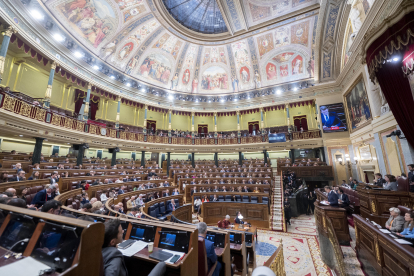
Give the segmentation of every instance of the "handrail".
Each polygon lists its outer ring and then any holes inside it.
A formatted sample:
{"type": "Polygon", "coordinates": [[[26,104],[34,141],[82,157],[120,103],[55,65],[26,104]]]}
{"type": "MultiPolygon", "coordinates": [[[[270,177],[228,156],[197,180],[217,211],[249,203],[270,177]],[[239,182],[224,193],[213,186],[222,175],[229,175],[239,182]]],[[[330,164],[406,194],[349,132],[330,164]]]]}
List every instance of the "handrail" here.
{"type": "MultiPolygon", "coordinates": [[[[53,111],[19,98],[14,95],[0,91],[0,108],[41,122],[64,128],[99,136],[104,136],[112,138],[132,141],[167,144],[190,145],[220,145],[241,144],[264,143],[268,143],[268,135],[263,135],[251,137],[229,138],[205,138],[201,139],[191,138],[172,137],[162,136],[155,136],[132,132],[124,131],[115,128],[103,127],[53,112],[53,111]]],[[[303,133],[295,132],[291,136],[293,140],[312,139],[321,138],[320,130],[312,130],[303,133]]]]}
{"type": "Polygon", "coordinates": [[[282,238],[279,245],[279,246],[275,252],[272,255],[264,264],[264,266],[268,267],[274,272],[276,276],[286,276],[285,268],[284,263],[283,247],[282,238]]]}

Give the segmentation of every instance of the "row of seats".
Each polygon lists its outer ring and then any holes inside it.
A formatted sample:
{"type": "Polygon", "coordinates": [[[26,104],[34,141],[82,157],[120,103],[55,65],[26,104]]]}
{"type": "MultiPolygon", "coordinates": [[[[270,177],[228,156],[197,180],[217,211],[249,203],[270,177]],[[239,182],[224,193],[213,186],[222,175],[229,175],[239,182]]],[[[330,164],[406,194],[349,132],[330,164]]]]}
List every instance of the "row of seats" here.
{"type": "MultiPolygon", "coordinates": [[[[167,213],[167,209],[169,205],[171,202],[171,200],[167,200],[166,203],[162,202],[156,203],[155,204],[148,207],[148,214],[152,217],[157,218],[164,221],[167,219],[167,215],[169,215],[169,213],[167,213]]],[[[179,206],[179,200],[177,199],[175,199],[175,208],[178,208],[179,206]]]]}
{"type": "MultiPolygon", "coordinates": [[[[235,195],[236,202],[243,202],[258,203],[258,197],[256,196],[249,196],[245,195],[243,196],[239,195],[235,195]]],[[[220,195],[217,197],[218,201],[232,201],[232,196],[230,195],[222,196],[224,195],[220,195]]],[[[264,203],[268,204],[269,200],[269,198],[267,197],[262,197],[262,203],[264,203]]],[[[215,196],[211,195],[209,197],[209,201],[213,201],[214,197],[215,196]]],[[[201,199],[201,197],[199,196],[195,196],[194,199],[201,199]]]]}
{"type": "Polygon", "coordinates": [[[360,204],[359,196],[358,195],[357,191],[343,187],[342,188],[342,189],[347,196],[348,194],[348,196],[350,203],[349,207],[351,208],[352,213],[359,214],[360,204]]]}
{"type": "Polygon", "coordinates": [[[33,199],[38,192],[44,189],[44,186],[35,186],[33,187],[29,187],[27,188],[26,199],[26,204],[29,205],[30,205],[33,199]]]}

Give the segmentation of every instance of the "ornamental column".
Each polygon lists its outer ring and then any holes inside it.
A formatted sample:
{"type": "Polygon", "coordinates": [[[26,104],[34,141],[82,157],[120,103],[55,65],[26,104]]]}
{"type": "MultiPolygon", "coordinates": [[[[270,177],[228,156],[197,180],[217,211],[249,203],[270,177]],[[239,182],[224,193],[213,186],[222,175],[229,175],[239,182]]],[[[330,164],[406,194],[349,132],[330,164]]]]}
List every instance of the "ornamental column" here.
{"type": "Polygon", "coordinates": [[[84,105],[83,115],[83,119],[86,120],[88,120],[89,116],[89,111],[90,95],[92,86],[89,82],[88,84],[88,88],[86,97],[84,105]]]}
{"type": "Polygon", "coordinates": [[[144,123],[143,128],[144,140],[146,143],[147,139],[147,117],[148,105],[145,105],[144,110],[144,123]]]}
{"type": "Polygon", "coordinates": [[[1,82],[4,71],[4,66],[5,60],[7,53],[10,41],[10,39],[13,33],[17,33],[17,30],[10,26],[5,32],[0,51],[0,84],[1,82]]]}
{"type": "Polygon", "coordinates": [[[260,124],[261,131],[261,133],[264,128],[264,117],[263,113],[264,115],[263,111],[263,107],[260,108],[261,120],[261,126],[260,124]]]}
{"type": "MultiPolygon", "coordinates": [[[[316,102],[315,103],[315,108],[316,118],[318,118],[318,114],[319,114],[318,110],[318,106],[316,102]]],[[[317,119],[317,127],[320,131],[320,120],[317,119]]]]}
{"type": "Polygon", "coordinates": [[[41,154],[43,142],[45,139],[46,138],[35,137],[36,141],[33,153],[32,160],[32,165],[36,164],[34,163],[39,163],[40,165],[41,154]]]}
{"type": "Polygon", "coordinates": [[[214,112],[214,138],[216,139],[218,135],[217,134],[217,112],[214,112]]]}
{"type": "Polygon", "coordinates": [[[288,131],[290,134],[292,131],[290,123],[290,119],[289,106],[288,104],[287,104],[285,105],[287,117],[288,131]]]}
{"type": "Polygon", "coordinates": [[[172,135],[171,131],[172,133],[171,117],[172,119],[172,112],[171,108],[168,112],[169,117],[168,122],[168,137],[171,137],[172,135]]]}
{"type": "Polygon", "coordinates": [[[239,138],[241,137],[240,124],[240,111],[238,111],[240,110],[236,111],[237,117],[237,137],[239,138]]]}
{"type": "Polygon", "coordinates": [[[239,165],[242,166],[243,164],[243,157],[242,152],[239,152],[239,165]]]}
{"type": "Polygon", "coordinates": [[[141,167],[142,165],[145,169],[145,151],[142,151],[141,156],[141,167]]]}
{"type": "Polygon", "coordinates": [[[115,124],[116,129],[119,129],[120,112],[121,104],[121,98],[122,97],[118,96],[118,104],[117,109],[116,122],[116,126],[115,124]]]}
{"type": "Polygon", "coordinates": [[[167,174],[166,174],[168,177],[169,179],[170,175],[170,168],[171,164],[170,159],[170,154],[172,153],[168,152],[167,153],[167,174]]]}
{"type": "Polygon", "coordinates": [[[55,71],[56,68],[58,64],[54,61],[51,66],[47,88],[46,90],[44,100],[43,98],[44,105],[46,108],[50,108],[50,103],[52,92],[52,88],[55,71]]]}
{"type": "Polygon", "coordinates": [[[195,132],[194,125],[194,121],[195,113],[193,110],[191,113],[191,120],[192,124],[191,129],[192,134],[191,135],[193,139],[194,137],[194,130],[195,132]]]}

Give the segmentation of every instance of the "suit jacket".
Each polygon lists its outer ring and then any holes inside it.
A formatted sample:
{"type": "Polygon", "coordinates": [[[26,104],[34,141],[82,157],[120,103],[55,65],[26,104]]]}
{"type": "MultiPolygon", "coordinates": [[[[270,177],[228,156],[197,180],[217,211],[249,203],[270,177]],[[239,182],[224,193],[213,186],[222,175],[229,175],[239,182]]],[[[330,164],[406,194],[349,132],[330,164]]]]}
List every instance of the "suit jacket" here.
{"type": "Polygon", "coordinates": [[[57,180],[52,178],[50,178],[50,184],[54,184],[57,183],[57,180]]]}
{"type": "Polygon", "coordinates": [[[123,190],[119,189],[118,194],[124,194],[125,192],[123,190]]]}
{"type": "Polygon", "coordinates": [[[214,244],[212,241],[205,239],[204,240],[206,249],[207,257],[208,268],[209,272],[211,268],[217,261],[217,256],[215,252],[214,244]]]}
{"type": "Polygon", "coordinates": [[[328,200],[329,204],[333,207],[339,207],[338,200],[338,196],[334,191],[330,191],[328,195],[328,200]]]}
{"type": "Polygon", "coordinates": [[[395,191],[397,191],[398,190],[397,185],[397,183],[395,182],[391,182],[388,184],[389,183],[384,184],[383,188],[386,190],[395,191]]]}
{"type": "Polygon", "coordinates": [[[16,177],[10,179],[10,182],[15,181],[24,181],[24,179],[22,178],[20,178],[16,176],[16,177]]]}
{"type": "MultiPolygon", "coordinates": [[[[173,206],[171,202],[170,202],[167,209],[167,212],[172,212],[173,210],[173,206]]],[[[175,210],[177,208],[175,204],[174,206],[175,210]]]]}
{"type": "Polygon", "coordinates": [[[34,198],[32,200],[31,204],[38,206],[38,207],[43,205],[46,201],[47,197],[47,194],[46,189],[44,189],[35,194],[34,198]]]}
{"type": "Polygon", "coordinates": [[[136,205],[135,201],[132,201],[131,199],[127,201],[127,209],[130,209],[136,206],[136,205]]]}
{"type": "Polygon", "coordinates": [[[343,203],[342,202],[341,207],[345,207],[349,206],[349,202],[350,203],[348,195],[344,194],[340,195],[337,196],[339,197],[337,198],[342,199],[343,203]]]}
{"type": "Polygon", "coordinates": [[[392,231],[399,232],[403,231],[403,227],[404,227],[405,220],[403,216],[398,216],[395,218],[391,216],[390,217],[386,223],[386,226],[390,226],[392,219],[393,221],[393,223],[390,229],[392,231]]]}
{"type": "Polygon", "coordinates": [[[380,186],[385,186],[383,185],[387,183],[386,182],[385,179],[381,178],[379,179],[375,182],[374,183],[375,185],[380,186]]]}
{"type": "Polygon", "coordinates": [[[243,192],[251,192],[251,191],[248,187],[246,191],[246,189],[243,189],[243,192]]]}

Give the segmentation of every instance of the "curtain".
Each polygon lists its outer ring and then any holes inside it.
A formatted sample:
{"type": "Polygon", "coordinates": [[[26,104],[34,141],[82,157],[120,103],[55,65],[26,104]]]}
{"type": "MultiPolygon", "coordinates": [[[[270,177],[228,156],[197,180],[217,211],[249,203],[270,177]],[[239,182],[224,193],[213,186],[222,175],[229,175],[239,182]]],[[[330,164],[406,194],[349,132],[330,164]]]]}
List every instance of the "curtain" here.
{"type": "Polygon", "coordinates": [[[79,89],[76,89],[75,92],[75,114],[79,114],[81,108],[85,97],[86,97],[86,93],[83,91],[79,89]]]}
{"type": "Polygon", "coordinates": [[[296,129],[296,131],[300,131],[301,123],[301,119],[299,118],[294,118],[294,125],[296,129]]]}
{"type": "Polygon", "coordinates": [[[304,118],[302,118],[301,121],[301,125],[304,131],[307,131],[308,130],[308,126],[306,117],[304,118]]]}
{"type": "MultiPolygon", "coordinates": [[[[79,114],[81,108],[85,98],[86,98],[87,92],[83,91],[79,89],[75,89],[75,114],[79,114]]],[[[90,110],[90,119],[95,121],[96,117],[96,113],[99,108],[100,97],[92,95],[90,95],[90,100],[89,104],[90,110]]]]}
{"type": "Polygon", "coordinates": [[[376,72],[376,76],[385,97],[394,116],[404,135],[411,146],[414,147],[414,119],[413,112],[414,102],[409,82],[407,78],[405,77],[401,68],[401,63],[397,62],[384,63],[380,69],[376,72]]]}

